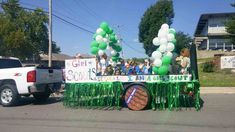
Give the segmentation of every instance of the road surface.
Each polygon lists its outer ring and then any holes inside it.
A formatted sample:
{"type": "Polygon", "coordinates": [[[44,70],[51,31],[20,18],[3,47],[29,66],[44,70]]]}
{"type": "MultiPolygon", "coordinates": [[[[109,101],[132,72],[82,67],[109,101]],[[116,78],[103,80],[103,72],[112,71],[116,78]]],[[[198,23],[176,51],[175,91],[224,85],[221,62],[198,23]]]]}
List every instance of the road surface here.
{"type": "Polygon", "coordinates": [[[199,111],[195,111],[195,109],[183,109],[179,111],[154,111],[150,110],[142,111],[131,111],[127,109],[109,111],[99,110],[73,109],[65,108],[62,103],[58,98],[51,98],[46,104],[37,104],[33,98],[22,99],[20,106],[12,107],[7,108],[0,106],[0,131],[3,132],[75,132],[149,132],[200,132],[198,131],[207,132],[220,132],[224,131],[229,132],[235,132],[235,94],[203,94],[202,97],[204,104],[203,108],[199,111]]]}

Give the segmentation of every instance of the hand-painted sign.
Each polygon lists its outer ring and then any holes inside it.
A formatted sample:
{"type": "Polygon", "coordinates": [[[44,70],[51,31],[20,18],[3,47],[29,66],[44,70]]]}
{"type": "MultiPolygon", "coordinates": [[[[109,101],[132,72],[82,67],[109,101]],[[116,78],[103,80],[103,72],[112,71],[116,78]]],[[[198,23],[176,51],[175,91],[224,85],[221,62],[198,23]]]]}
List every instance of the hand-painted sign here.
{"type": "Polygon", "coordinates": [[[96,77],[96,59],[94,58],[90,59],[76,59],[66,60],[65,63],[65,69],[66,83],[85,82],[93,82],[93,81],[96,77]]]}
{"type": "Polygon", "coordinates": [[[95,81],[102,82],[112,82],[116,81],[125,82],[186,82],[191,81],[191,75],[187,74],[189,75],[166,75],[162,76],[158,75],[134,75],[118,76],[97,76],[96,78],[97,80],[95,81]]]}
{"type": "Polygon", "coordinates": [[[235,68],[235,56],[222,56],[221,59],[221,69],[228,68],[235,68]]]}

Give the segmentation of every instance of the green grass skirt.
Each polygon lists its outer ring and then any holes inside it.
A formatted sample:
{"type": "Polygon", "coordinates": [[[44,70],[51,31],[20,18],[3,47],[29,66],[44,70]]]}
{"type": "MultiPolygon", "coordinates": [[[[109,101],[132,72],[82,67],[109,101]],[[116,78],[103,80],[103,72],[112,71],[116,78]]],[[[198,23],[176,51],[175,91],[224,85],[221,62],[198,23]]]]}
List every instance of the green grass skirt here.
{"type": "MultiPolygon", "coordinates": [[[[124,90],[122,82],[101,82],[99,83],[70,83],[66,84],[63,102],[64,106],[74,108],[102,109],[119,109],[126,105],[123,99],[124,90]]],[[[193,81],[189,82],[174,82],[176,83],[168,82],[146,83],[146,87],[150,95],[150,103],[148,108],[152,108],[154,110],[158,109],[162,110],[167,109],[171,110],[175,109],[179,109],[183,107],[195,107],[197,111],[201,108],[200,101],[200,87],[198,81],[193,81]],[[194,93],[193,94],[188,93],[194,93]]]]}

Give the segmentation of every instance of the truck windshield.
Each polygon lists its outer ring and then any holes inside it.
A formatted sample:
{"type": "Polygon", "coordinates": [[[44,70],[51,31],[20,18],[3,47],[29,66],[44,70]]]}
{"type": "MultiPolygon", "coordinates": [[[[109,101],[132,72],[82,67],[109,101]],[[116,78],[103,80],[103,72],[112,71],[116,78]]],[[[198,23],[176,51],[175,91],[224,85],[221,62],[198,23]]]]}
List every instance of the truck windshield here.
{"type": "Polygon", "coordinates": [[[19,60],[5,59],[0,59],[0,69],[7,68],[13,68],[22,67],[22,66],[19,60]]]}

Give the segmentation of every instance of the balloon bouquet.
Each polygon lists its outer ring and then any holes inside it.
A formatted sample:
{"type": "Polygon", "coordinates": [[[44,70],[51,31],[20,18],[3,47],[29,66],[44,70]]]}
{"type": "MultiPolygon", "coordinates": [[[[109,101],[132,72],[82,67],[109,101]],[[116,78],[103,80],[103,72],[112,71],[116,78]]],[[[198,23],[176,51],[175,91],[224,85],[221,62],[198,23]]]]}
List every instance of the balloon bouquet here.
{"type": "MultiPolygon", "coordinates": [[[[99,55],[101,58],[105,53],[106,55],[106,50],[109,50],[111,55],[110,64],[114,66],[120,61],[120,52],[122,51],[122,47],[120,45],[120,41],[117,36],[114,32],[112,28],[105,22],[103,22],[99,25],[101,26],[96,30],[96,32],[93,36],[93,41],[91,43],[91,53],[94,55],[99,55]]],[[[106,62],[102,62],[102,59],[100,63],[104,63],[106,62]]]]}
{"type": "Polygon", "coordinates": [[[173,54],[172,53],[175,48],[176,41],[175,36],[176,32],[175,29],[171,28],[170,29],[168,24],[163,24],[158,32],[158,37],[155,37],[152,42],[153,42],[153,45],[158,46],[159,46],[156,51],[153,52],[151,58],[153,61],[154,66],[153,69],[154,74],[165,75],[168,73],[169,68],[172,58],[173,54]]]}

